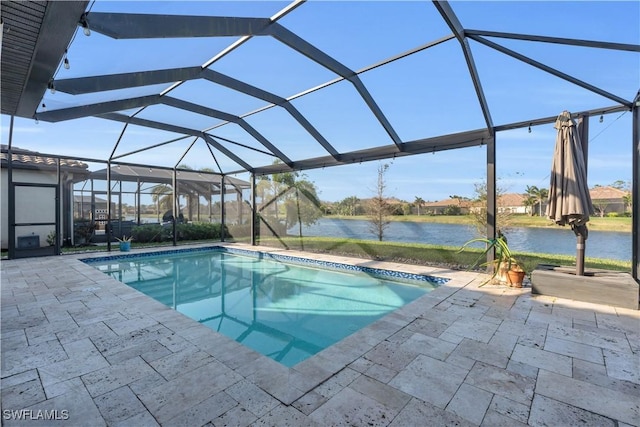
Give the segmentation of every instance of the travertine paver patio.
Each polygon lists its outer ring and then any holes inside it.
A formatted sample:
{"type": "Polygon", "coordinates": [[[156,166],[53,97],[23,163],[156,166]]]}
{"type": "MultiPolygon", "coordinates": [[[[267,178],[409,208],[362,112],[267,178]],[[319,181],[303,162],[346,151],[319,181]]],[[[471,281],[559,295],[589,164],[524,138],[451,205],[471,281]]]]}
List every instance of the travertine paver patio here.
{"type": "MultiPolygon", "coordinates": [[[[515,426],[520,425],[640,425],[640,311],[533,296],[529,290],[492,286],[479,287],[484,275],[392,263],[391,268],[452,278],[447,284],[290,369],[256,353],[79,262],[85,255],[2,261],[2,413],[4,425],[153,426],[291,425],[420,426],[453,425],[515,426]],[[32,418],[58,416],[59,421],[17,420],[18,416],[32,418]]],[[[374,265],[373,261],[314,255],[318,258],[374,265]]]]}

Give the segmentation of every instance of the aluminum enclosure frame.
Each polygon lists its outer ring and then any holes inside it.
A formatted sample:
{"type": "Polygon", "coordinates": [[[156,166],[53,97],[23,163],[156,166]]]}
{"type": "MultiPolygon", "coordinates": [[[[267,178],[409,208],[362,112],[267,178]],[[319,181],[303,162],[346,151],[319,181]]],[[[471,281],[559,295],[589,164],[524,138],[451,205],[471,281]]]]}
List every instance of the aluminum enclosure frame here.
{"type": "MultiPolygon", "coordinates": [[[[295,1],[270,18],[187,16],[86,12],[87,2],[27,2],[46,9],[42,23],[34,26],[37,37],[29,73],[21,72],[25,82],[25,92],[10,106],[3,101],[2,113],[15,117],[28,117],[51,122],[91,116],[123,123],[130,124],[168,131],[204,140],[222,176],[247,171],[253,176],[331,166],[475,146],[487,145],[487,179],[489,212],[495,209],[495,164],[496,132],[553,122],[555,118],[545,117],[512,124],[495,124],[474,61],[470,40],[607,99],[614,104],[588,111],[574,112],[575,116],[599,115],[620,111],[633,111],[633,192],[638,195],[640,136],[637,98],[631,101],[507,48],[487,38],[522,40],[639,53],[640,45],[470,29],[464,27],[448,2],[433,0],[433,4],[452,33],[357,71],[349,68],[277,22],[281,18],[302,5],[304,1],[295,1]],[[487,127],[472,131],[411,141],[403,141],[360,78],[361,74],[454,39],[458,42],[487,127]],[[77,78],[53,81],[56,67],[61,63],[64,51],[78,24],[89,27],[92,31],[116,38],[199,37],[239,37],[236,41],[204,64],[190,67],[77,78]],[[208,68],[219,59],[239,47],[251,37],[270,37],[336,74],[336,78],[285,99],[265,90],[208,68]],[[345,80],[349,81],[371,113],[386,132],[390,143],[386,145],[341,153],[290,101],[345,80]],[[327,155],[295,161],[278,147],[277,141],[270,141],[244,119],[273,107],[283,108],[325,151],[327,155]],[[168,94],[184,82],[196,79],[205,80],[267,102],[267,106],[239,116],[228,112],[186,102],[168,94]],[[40,100],[50,82],[58,90],[72,94],[91,93],[163,83],[173,84],[159,94],[117,100],[42,112],[37,111],[40,100]],[[136,117],[146,106],[161,105],[220,119],[223,123],[204,129],[193,129],[153,120],[136,117]],[[266,165],[251,164],[235,153],[232,148],[243,144],[218,138],[213,132],[218,128],[227,125],[238,126],[260,144],[264,150],[243,146],[278,159],[283,163],[266,165]],[[215,155],[225,156],[239,166],[237,170],[221,170],[215,155]],[[131,108],[139,109],[130,115],[119,112],[131,108]],[[43,60],[45,51],[51,54],[43,60]]],[[[638,280],[640,246],[639,242],[638,199],[634,196],[632,262],[634,270],[634,279],[638,280]]],[[[3,38],[3,92],[7,94],[5,68],[10,58],[5,52],[6,43],[3,38]]],[[[21,2],[2,2],[3,27],[16,24],[5,18],[9,6],[21,2]]],[[[489,217],[488,237],[495,237],[495,217],[489,217]]]]}

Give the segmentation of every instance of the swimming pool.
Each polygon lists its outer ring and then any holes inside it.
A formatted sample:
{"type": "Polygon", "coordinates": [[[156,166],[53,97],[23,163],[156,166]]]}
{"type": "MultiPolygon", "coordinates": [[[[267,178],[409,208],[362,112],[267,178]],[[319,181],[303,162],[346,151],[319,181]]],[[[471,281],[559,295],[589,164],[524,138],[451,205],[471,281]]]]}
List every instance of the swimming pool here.
{"type": "Polygon", "coordinates": [[[82,260],[103,272],[203,324],[289,367],[296,364],[444,283],[446,279],[288,256],[220,247],[195,250],[166,251],[139,255],[112,256],[82,260]]]}

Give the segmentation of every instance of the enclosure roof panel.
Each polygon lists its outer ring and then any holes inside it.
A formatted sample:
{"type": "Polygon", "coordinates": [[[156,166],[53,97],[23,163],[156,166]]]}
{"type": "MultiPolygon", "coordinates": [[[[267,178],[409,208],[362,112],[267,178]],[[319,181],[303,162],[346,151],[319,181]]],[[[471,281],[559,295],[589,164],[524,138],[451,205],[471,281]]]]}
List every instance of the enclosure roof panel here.
{"type": "MultiPolygon", "coordinates": [[[[604,113],[630,109],[640,86],[640,5],[636,2],[459,2],[433,1],[399,2],[217,2],[126,2],[98,0],[94,2],[2,2],[2,113],[59,124],[86,117],[105,119],[113,128],[110,141],[100,140],[125,152],[132,149],[126,145],[162,146],[165,140],[127,134],[140,127],[197,139],[211,150],[206,167],[226,174],[247,171],[260,173],[308,169],[487,144],[497,131],[547,123],[561,111],[604,113]]],[[[176,149],[172,161],[189,155],[176,149]]]]}
{"type": "MultiPolygon", "coordinates": [[[[173,179],[173,170],[169,168],[153,168],[140,166],[124,165],[115,165],[111,167],[111,179],[123,181],[136,181],[156,183],[171,183],[173,179]]],[[[218,174],[200,171],[195,171],[181,170],[176,172],[176,178],[181,182],[220,185],[222,177],[218,174]]],[[[248,188],[250,183],[233,177],[224,177],[225,183],[242,188],[248,188]]],[[[90,178],[107,180],[107,168],[91,172],[90,178]]]]}

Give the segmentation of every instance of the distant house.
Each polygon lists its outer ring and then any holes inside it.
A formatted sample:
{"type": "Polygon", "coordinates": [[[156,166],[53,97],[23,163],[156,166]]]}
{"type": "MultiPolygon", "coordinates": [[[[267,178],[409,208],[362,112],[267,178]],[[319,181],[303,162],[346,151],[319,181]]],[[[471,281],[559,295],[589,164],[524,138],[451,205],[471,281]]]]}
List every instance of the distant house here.
{"type": "MultiPolygon", "coordinates": [[[[507,193],[498,197],[497,202],[497,209],[498,213],[521,214],[530,214],[531,210],[531,207],[525,204],[526,199],[526,195],[515,193],[507,193]]],[[[479,212],[485,208],[485,202],[473,202],[470,211],[473,212],[479,212]]]]}
{"type": "MultiPolygon", "coordinates": [[[[75,219],[91,220],[96,222],[98,229],[103,229],[107,222],[108,205],[107,200],[96,196],[93,199],[93,207],[92,204],[92,196],[74,195],[73,200],[74,204],[73,213],[75,219]],[[93,212],[95,212],[95,216],[94,218],[93,212]]],[[[111,204],[111,212],[116,212],[117,203],[113,202],[111,204]]]]}
{"type": "MultiPolygon", "coordinates": [[[[48,246],[47,237],[55,233],[56,211],[56,187],[58,187],[58,159],[44,156],[39,153],[14,147],[12,149],[12,179],[15,192],[15,205],[9,205],[9,184],[7,146],[3,145],[0,152],[1,178],[1,203],[0,216],[1,220],[0,237],[2,250],[9,248],[9,209],[15,209],[15,247],[19,249],[33,249],[48,246]]],[[[72,197],[73,191],[73,183],[84,180],[88,175],[88,164],[79,161],[67,159],[60,159],[59,166],[60,174],[59,197],[59,215],[61,227],[61,241],[71,242],[73,237],[72,197]]]]}
{"type": "Polygon", "coordinates": [[[458,198],[451,198],[433,202],[427,202],[423,203],[422,207],[422,211],[426,214],[431,215],[443,215],[448,213],[453,210],[457,210],[459,214],[468,214],[470,210],[471,203],[470,201],[458,198]]]}
{"type": "Polygon", "coordinates": [[[525,202],[526,196],[522,194],[514,193],[507,193],[498,197],[497,202],[497,209],[499,213],[526,214],[530,214],[530,207],[526,206],[525,202]]]}
{"type": "Polygon", "coordinates": [[[608,186],[599,186],[590,189],[590,194],[596,215],[603,216],[609,213],[615,212],[616,213],[626,213],[629,207],[625,199],[631,194],[629,192],[608,186]]]}

